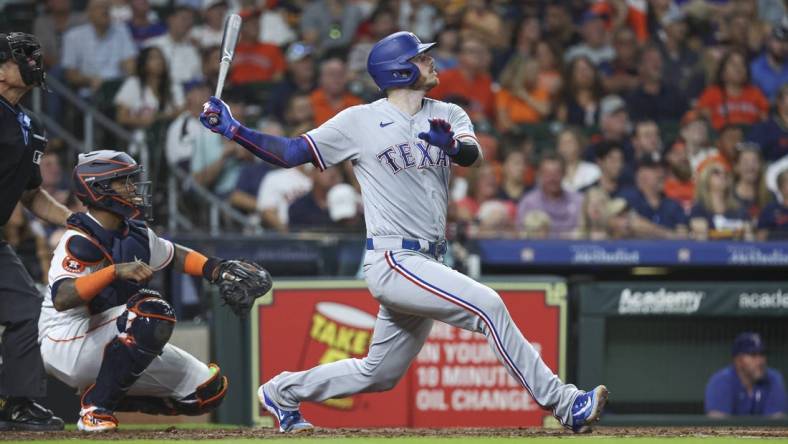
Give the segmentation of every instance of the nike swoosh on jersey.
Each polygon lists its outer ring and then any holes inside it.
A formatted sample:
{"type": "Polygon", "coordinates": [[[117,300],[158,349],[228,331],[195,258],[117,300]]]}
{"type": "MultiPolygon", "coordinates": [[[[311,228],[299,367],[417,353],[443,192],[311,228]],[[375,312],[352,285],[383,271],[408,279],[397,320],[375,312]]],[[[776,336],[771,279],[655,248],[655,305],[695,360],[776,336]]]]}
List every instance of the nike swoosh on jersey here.
{"type": "Polygon", "coordinates": [[[382,129],[383,128],[394,123],[392,120],[391,122],[383,123],[385,122],[380,122],[379,125],[382,129]]]}

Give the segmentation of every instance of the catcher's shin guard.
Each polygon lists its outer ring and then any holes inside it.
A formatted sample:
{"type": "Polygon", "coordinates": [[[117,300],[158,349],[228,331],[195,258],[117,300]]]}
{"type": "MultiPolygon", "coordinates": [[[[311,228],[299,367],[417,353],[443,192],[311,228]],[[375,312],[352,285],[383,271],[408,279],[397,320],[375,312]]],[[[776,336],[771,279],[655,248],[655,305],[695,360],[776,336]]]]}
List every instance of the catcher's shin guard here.
{"type": "Polygon", "coordinates": [[[195,392],[184,398],[179,400],[146,396],[128,396],[122,399],[117,407],[116,411],[129,411],[160,415],[187,415],[191,416],[207,413],[220,405],[226,393],[228,386],[228,379],[222,375],[219,366],[215,364],[210,364],[211,377],[197,388],[195,392]]]}
{"type": "Polygon", "coordinates": [[[120,334],[105,347],[104,355],[95,385],[83,396],[83,404],[97,406],[113,412],[127,391],[156,357],[160,354],[171,336],[176,320],[172,307],[161,298],[146,292],[134,296],[127,302],[127,311],[117,319],[117,323],[120,334]]]}

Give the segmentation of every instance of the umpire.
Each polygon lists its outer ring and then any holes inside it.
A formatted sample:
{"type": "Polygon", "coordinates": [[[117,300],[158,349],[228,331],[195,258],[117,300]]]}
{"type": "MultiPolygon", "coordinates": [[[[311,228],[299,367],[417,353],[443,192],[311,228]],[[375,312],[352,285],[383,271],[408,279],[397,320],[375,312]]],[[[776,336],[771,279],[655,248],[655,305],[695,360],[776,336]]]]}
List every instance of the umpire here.
{"type": "MultiPolygon", "coordinates": [[[[40,124],[31,118],[32,114],[19,105],[20,99],[34,87],[43,87],[45,78],[40,44],[33,35],[16,32],[7,34],[0,33],[0,228],[6,223],[18,202],[40,218],[54,224],[64,225],[70,211],[56,201],[40,187],[42,181],[39,166],[47,142],[40,124]]],[[[46,396],[46,378],[39,349],[37,324],[42,298],[31,278],[9,244],[0,238],[0,322],[5,328],[2,338],[2,366],[0,370],[0,430],[63,430],[63,421],[49,410],[34,402],[32,398],[46,396]]]]}

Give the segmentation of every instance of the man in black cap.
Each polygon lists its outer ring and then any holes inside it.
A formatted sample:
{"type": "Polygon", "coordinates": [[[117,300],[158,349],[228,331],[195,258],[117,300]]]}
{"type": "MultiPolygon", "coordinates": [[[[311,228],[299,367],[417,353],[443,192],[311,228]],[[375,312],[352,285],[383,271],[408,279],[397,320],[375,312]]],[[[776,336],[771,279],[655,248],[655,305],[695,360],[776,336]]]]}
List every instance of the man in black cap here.
{"type": "Polygon", "coordinates": [[[718,418],[733,415],[760,415],[774,417],[783,417],[787,413],[785,384],[782,375],[777,371],[766,366],[765,346],[759,334],[752,332],[742,332],[735,338],[732,349],[733,360],[732,364],[716,372],[710,379],[706,387],[705,398],[705,411],[708,416],[718,418]]]}
{"type": "MultiPolygon", "coordinates": [[[[64,225],[71,211],[55,201],[41,186],[39,164],[47,144],[42,127],[30,112],[19,106],[20,99],[35,86],[43,87],[45,78],[40,45],[37,39],[29,34],[15,32],[7,34],[0,33],[0,154],[0,227],[6,223],[18,202],[40,218],[51,223],[64,225]]],[[[34,402],[32,398],[46,396],[46,380],[39,348],[37,322],[39,316],[42,296],[36,289],[31,278],[9,244],[0,239],[0,324],[5,327],[2,338],[2,366],[0,370],[0,430],[61,430],[64,422],[48,410],[34,402]]]]}

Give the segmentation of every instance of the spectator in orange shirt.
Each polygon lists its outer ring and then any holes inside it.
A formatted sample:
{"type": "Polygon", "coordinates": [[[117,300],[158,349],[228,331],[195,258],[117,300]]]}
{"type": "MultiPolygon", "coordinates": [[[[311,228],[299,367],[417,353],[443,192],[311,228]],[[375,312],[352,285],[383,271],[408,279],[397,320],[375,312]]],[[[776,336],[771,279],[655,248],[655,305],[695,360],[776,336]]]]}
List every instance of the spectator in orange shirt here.
{"type": "Polygon", "coordinates": [[[279,47],[267,43],[263,43],[258,40],[260,33],[260,10],[247,10],[240,14],[243,20],[239,40],[237,44],[230,77],[230,82],[235,85],[258,82],[270,82],[277,81],[281,78],[286,66],[284,58],[279,47]]]}
{"type": "Polygon", "coordinates": [[[473,37],[466,37],[462,41],[459,53],[459,64],[457,68],[447,70],[441,73],[439,85],[431,91],[430,96],[440,100],[451,102],[469,102],[466,111],[474,121],[494,118],[494,111],[495,97],[492,90],[492,80],[488,72],[491,59],[490,52],[483,42],[473,37]]]}
{"type": "Polygon", "coordinates": [[[768,115],[769,103],[761,91],[755,86],[750,83],[748,68],[744,54],[736,50],[732,50],[724,55],[718,66],[715,78],[715,83],[706,88],[698,100],[697,108],[710,119],[713,127],[718,130],[727,124],[743,124],[750,125],[765,119],[768,115]]]}
{"type": "Polygon", "coordinates": [[[318,126],[322,124],[344,109],[362,103],[361,99],[352,94],[347,91],[348,74],[345,62],[341,59],[337,57],[332,57],[323,61],[320,66],[319,87],[311,93],[310,97],[314,113],[314,123],[318,126]]]}
{"type": "Polygon", "coordinates": [[[694,198],[695,186],[693,179],[693,172],[686,144],[676,143],[670,146],[666,151],[664,159],[666,164],[666,175],[663,188],[665,196],[678,202],[687,214],[688,214],[692,207],[694,198]]]}
{"type": "Polygon", "coordinates": [[[502,88],[496,95],[496,103],[498,128],[502,133],[517,125],[539,122],[551,112],[550,92],[539,83],[539,65],[536,60],[516,55],[508,62],[501,75],[501,84],[502,88]]]}

